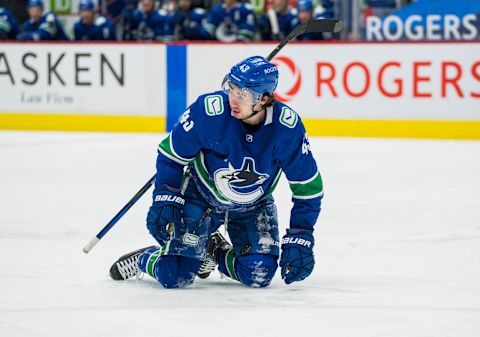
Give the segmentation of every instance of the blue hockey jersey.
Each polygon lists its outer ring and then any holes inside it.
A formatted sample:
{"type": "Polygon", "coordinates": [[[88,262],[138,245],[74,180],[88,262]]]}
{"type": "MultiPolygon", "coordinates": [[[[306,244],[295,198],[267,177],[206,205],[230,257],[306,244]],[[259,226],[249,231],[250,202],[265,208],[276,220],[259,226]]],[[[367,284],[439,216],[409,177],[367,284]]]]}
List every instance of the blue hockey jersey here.
{"type": "Polygon", "coordinates": [[[173,13],[173,17],[176,25],[175,30],[176,40],[206,40],[210,39],[210,35],[203,27],[203,22],[206,18],[206,11],[202,8],[194,8],[189,11],[183,11],[178,9],[173,13]]]}
{"type": "Polygon", "coordinates": [[[94,21],[91,25],[87,25],[80,19],[75,23],[74,28],[74,40],[79,41],[110,40],[116,40],[115,33],[115,28],[111,20],[103,16],[97,16],[94,21]]]}
{"type": "Polygon", "coordinates": [[[287,12],[283,14],[278,14],[277,12],[277,17],[279,29],[280,32],[278,36],[274,36],[272,32],[271,27],[270,21],[267,15],[261,15],[258,20],[258,24],[260,32],[261,32],[262,40],[280,40],[285,38],[295,27],[299,25],[299,20],[297,16],[297,10],[293,8],[288,8],[287,12]]]}
{"type": "Polygon", "coordinates": [[[156,186],[164,184],[181,189],[184,167],[188,165],[190,173],[204,198],[212,205],[220,209],[239,209],[253,206],[271,195],[283,171],[289,181],[294,205],[291,212],[290,228],[312,229],[320,211],[320,201],[323,195],[323,186],[321,177],[311,152],[305,129],[298,114],[283,103],[277,102],[266,110],[264,122],[255,132],[248,131],[243,122],[232,116],[227,95],[221,91],[200,96],[186,111],[172,131],[160,144],[158,149],[156,186]]]}
{"type": "Polygon", "coordinates": [[[168,41],[173,40],[174,26],[174,20],[163,11],[153,11],[149,13],[145,12],[142,8],[134,11],[131,24],[131,39],[136,40],[145,40],[168,41]]]}
{"type": "Polygon", "coordinates": [[[69,40],[60,22],[57,18],[53,12],[45,12],[37,23],[30,20],[25,21],[22,27],[22,32],[16,37],[20,40],[69,40]]]}
{"type": "Polygon", "coordinates": [[[210,38],[225,42],[245,41],[249,41],[253,40],[255,29],[255,20],[252,8],[249,4],[239,3],[232,9],[228,8],[224,5],[216,5],[211,9],[204,27],[209,34],[210,38]]]}
{"type": "Polygon", "coordinates": [[[20,29],[19,25],[14,15],[9,11],[5,9],[0,7],[0,39],[8,39],[12,40],[16,39],[17,34],[19,33],[20,29]]]}

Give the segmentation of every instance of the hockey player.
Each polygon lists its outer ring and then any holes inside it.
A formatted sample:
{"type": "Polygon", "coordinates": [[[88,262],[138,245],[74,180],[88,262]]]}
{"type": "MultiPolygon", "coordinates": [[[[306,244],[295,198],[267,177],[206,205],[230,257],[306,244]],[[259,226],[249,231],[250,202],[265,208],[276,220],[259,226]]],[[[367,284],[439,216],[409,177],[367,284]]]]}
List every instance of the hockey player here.
{"type": "Polygon", "coordinates": [[[207,20],[204,26],[205,30],[209,33],[210,39],[215,39],[224,42],[229,42],[242,41],[244,42],[253,40],[255,31],[255,20],[251,5],[240,2],[236,0],[224,0],[223,3],[213,6],[209,13],[207,20]]]}
{"type": "Polygon", "coordinates": [[[178,0],[178,4],[176,10],[174,11],[173,16],[175,23],[175,40],[207,40],[211,38],[208,33],[203,27],[203,23],[206,18],[206,13],[205,9],[197,7],[192,7],[192,0],[178,0]]]}
{"type": "Polygon", "coordinates": [[[74,24],[74,39],[78,41],[82,40],[86,41],[99,40],[116,40],[115,35],[115,29],[113,24],[110,19],[100,15],[96,16],[94,11],[95,7],[93,0],[81,0],[79,3],[79,7],[80,19],[74,24]]]}
{"type": "Polygon", "coordinates": [[[195,276],[206,277],[217,264],[221,273],[247,286],[264,287],[269,285],[276,271],[280,249],[277,213],[272,194],[283,171],[289,181],[293,203],[289,228],[281,242],[280,264],[282,277],[287,284],[305,279],[312,272],[314,265],[313,247],[314,243],[313,231],[320,209],[323,187],[321,177],[311,151],[305,129],[298,114],[285,104],[275,101],[273,94],[278,82],[277,67],[259,55],[245,59],[232,67],[223,86],[223,90],[202,95],[185,111],[172,131],[160,144],[158,150],[156,179],[152,205],[147,215],[147,229],[161,246],[144,248],[121,257],[110,269],[110,276],[116,280],[123,280],[145,272],[167,288],[183,287],[193,283],[195,276]],[[223,223],[232,242],[231,246],[217,230],[223,223]]]}
{"type": "Polygon", "coordinates": [[[54,13],[50,11],[43,13],[43,8],[44,8],[42,0],[29,0],[27,5],[29,18],[22,26],[22,32],[17,37],[18,40],[63,40],[65,41],[70,39],[66,35],[60,22],[57,18],[54,13]]]}
{"type": "Polygon", "coordinates": [[[141,8],[134,11],[132,17],[132,21],[130,26],[131,32],[129,39],[140,41],[169,41],[173,40],[174,26],[174,22],[170,16],[169,17],[165,11],[155,9],[155,0],[141,0],[141,8]]]}
{"type": "Polygon", "coordinates": [[[299,23],[297,15],[297,9],[289,7],[289,0],[274,0],[274,4],[273,9],[274,9],[273,18],[266,15],[259,16],[258,23],[258,28],[260,32],[262,40],[281,40],[285,38],[299,23]],[[272,32],[272,27],[275,24],[270,21],[275,20],[278,22],[279,33],[272,32]]]}
{"type": "Polygon", "coordinates": [[[15,40],[17,35],[20,30],[18,23],[15,17],[11,12],[4,8],[0,7],[0,40],[15,40]]]}

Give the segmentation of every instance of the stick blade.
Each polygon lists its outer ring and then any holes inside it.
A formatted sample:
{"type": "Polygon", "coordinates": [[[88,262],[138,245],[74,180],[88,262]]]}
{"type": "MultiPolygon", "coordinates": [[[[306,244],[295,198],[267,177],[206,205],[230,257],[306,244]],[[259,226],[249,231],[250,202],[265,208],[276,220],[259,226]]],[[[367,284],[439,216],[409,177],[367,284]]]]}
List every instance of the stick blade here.
{"type": "Polygon", "coordinates": [[[306,25],[305,32],[303,33],[318,32],[326,32],[337,33],[341,31],[343,27],[343,22],[342,20],[330,19],[321,19],[317,20],[313,20],[307,23],[306,25]]]}

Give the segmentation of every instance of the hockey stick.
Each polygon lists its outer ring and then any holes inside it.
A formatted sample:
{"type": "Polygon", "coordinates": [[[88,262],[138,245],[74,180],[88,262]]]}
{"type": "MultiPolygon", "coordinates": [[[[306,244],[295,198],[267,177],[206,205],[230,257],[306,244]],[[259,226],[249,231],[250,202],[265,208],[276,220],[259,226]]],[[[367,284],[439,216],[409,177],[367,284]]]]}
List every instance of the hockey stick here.
{"type": "MultiPolygon", "coordinates": [[[[323,32],[336,33],[341,31],[343,27],[343,21],[336,19],[319,19],[317,20],[312,20],[298,26],[288,34],[288,36],[280,42],[277,46],[266,58],[266,60],[270,61],[278,54],[281,49],[293,39],[305,33],[318,32],[323,32]]],[[[228,74],[222,79],[222,89],[228,78],[228,74]]]]}
{"type": "Polygon", "coordinates": [[[100,240],[123,216],[153,184],[155,180],[155,174],[128,202],[108,223],[83,249],[83,252],[86,254],[90,252],[90,251],[100,240]]]}
{"type": "Polygon", "coordinates": [[[326,32],[335,33],[340,32],[343,27],[343,21],[334,19],[320,19],[318,20],[313,20],[296,27],[287,37],[280,42],[280,44],[265,58],[269,61],[273,59],[283,47],[293,39],[305,33],[318,32],[326,32]]]}

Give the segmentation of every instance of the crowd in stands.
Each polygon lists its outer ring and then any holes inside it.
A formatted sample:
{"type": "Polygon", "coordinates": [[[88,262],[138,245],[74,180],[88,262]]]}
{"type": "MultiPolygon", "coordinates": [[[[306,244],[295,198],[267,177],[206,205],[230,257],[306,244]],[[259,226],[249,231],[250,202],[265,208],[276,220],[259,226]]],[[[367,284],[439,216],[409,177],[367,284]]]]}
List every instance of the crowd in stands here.
{"type": "MultiPolygon", "coordinates": [[[[20,40],[24,41],[57,40],[93,41],[106,40],[151,41],[200,40],[214,40],[226,42],[238,42],[280,40],[298,25],[313,19],[329,18],[338,18],[335,12],[335,0],[176,0],[109,0],[106,4],[96,3],[92,0],[80,0],[78,8],[78,18],[73,27],[73,37],[68,37],[60,21],[54,12],[45,10],[43,0],[28,0],[24,6],[29,16],[17,19],[20,15],[0,6],[0,40],[20,40]]],[[[365,4],[386,11],[398,7],[399,0],[368,0],[365,4]]],[[[311,33],[300,36],[299,40],[318,40],[339,38],[331,34],[311,33]]]]}

